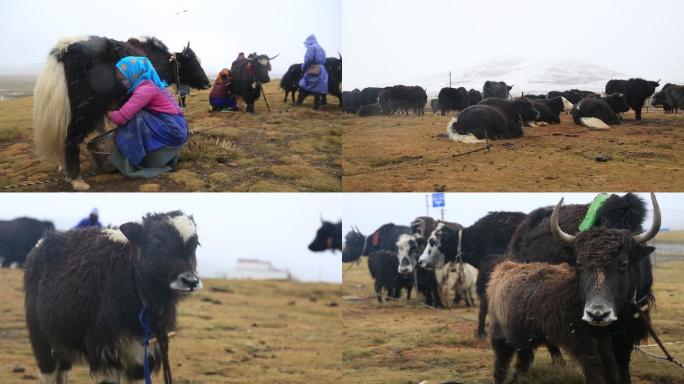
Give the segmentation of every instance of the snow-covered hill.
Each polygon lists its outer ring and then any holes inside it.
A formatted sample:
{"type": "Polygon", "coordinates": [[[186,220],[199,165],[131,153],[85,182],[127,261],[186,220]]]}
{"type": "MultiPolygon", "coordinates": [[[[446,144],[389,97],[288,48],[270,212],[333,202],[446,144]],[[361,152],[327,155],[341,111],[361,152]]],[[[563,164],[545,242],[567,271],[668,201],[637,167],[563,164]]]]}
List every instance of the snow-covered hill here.
{"type": "MultiPolygon", "coordinates": [[[[481,91],[485,80],[503,81],[515,87],[511,91],[513,95],[519,95],[521,91],[527,93],[546,93],[552,90],[564,90],[574,88],[599,92],[603,90],[607,81],[612,78],[626,78],[623,73],[582,61],[570,59],[497,59],[479,64],[459,74],[452,72],[452,87],[458,87],[473,88],[481,91]]],[[[429,95],[433,96],[437,94],[442,87],[449,86],[449,76],[447,72],[420,79],[416,82],[428,90],[429,95]]]]}

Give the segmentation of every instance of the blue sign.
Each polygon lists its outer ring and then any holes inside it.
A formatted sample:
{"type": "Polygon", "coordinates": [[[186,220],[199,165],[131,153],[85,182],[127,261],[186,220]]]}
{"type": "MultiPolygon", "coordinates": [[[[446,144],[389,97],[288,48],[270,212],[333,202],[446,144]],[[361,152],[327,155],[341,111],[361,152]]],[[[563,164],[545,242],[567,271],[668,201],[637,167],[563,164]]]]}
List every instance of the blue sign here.
{"type": "Polygon", "coordinates": [[[441,208],[445,207],[445,196],[443,192],[439,192],[435,193],[432,193],[432,207],[435,208],[441,208]]]}

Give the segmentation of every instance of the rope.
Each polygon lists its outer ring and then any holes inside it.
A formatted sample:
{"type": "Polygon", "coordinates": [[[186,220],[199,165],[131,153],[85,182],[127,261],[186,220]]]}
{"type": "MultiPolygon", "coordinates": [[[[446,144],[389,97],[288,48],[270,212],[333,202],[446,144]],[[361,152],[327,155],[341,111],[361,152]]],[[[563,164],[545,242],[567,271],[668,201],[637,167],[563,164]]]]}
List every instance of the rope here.
{"type": "Polygon", "coordinates": [[[143,306],[139,313],[138,319],[141,326],[144,332],[144,336],[142,344],[144,349],[144,368],[145,384],[152,384],[151,373],[149,362],[149,358],[148,351],[149,341],[152,335],[152,331],[150,327],[145,320],[145,316],[147,307],[143,306]]]}
{"type": "Polygon", "coordinates": [[[646,326],[648,331],[656,342],[656,345],[664,352],[665,356],[661,356],[653,354],[642,349],[637,346],[636,349],[652,357],[660,359],[669,361],[673,363],[681,368],[684,368],[684,364],[674,358],[665,347],[664,343],[660,339],[653,328],[649,319],[642,308],[639,304],[639,301],[636,300],[636,291],[635,296],[632,303],[635,307],[637,311],[637,315],[641,318],[646,326]]]}
{"type": "Polygon", "coordinates": [[[480,148],[464,152],[436,158],[435,159],[423,160],[417,162],[413,162],[409,161],[391,165],[383,167],[373,168],[355,172],[347,173],[341,175],[346,177],[359,175],[364,174],[368,174],[391,170],[411,166],[421,165],[439,162],[445,160],[452,159],[458,157],[467,155],[485,150],[488,151],[494,145],[491,145],[487,142],[485,146],[480,148]]]}
{"type": "MultiPolygon", "coordinates": [[[[7,190],[33,186],[53,184],[64,182],[67,181],[63,178],[52,178],[47,180],[37,181],[27,181],[19,183],[13,184],[8,185],[0,187],[0,190],[7,190]]],[[[82,174],[83,177],[88,177],[96,175],[100,173],[92,171],[94,172],[90,172],[82,174]]]]}

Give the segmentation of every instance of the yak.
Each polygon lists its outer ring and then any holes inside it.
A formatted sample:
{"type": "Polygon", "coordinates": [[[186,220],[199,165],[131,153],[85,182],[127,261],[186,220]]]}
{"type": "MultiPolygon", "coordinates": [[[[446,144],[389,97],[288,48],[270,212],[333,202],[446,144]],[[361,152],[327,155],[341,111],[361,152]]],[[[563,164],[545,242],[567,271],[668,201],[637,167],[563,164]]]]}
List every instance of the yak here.
{"type": "Polygon", "coordinates": [[[460,258],[462,262],[469,263],[479,271],[476,288],[480,301],[480,310],[478,328],[477,332],[480,337],[485,337],[485,320],[487,311],[486,284],[489,278],[489,269],[483,267],[492,265],[490,259],[497,259],[504,253],[513,233],[527,215],[520,212],[492,212],[478,220],[472,225],[462,230],[454,230],[441,222],[428,238],[428,243],[418,261],[418,265],[427,269],[438,269],[448,262],[456,261],[460,258]]]}
{"type": "Polygon", "coordinates": [[[342,92],[342,108],[343,112],[348,113],[356,113],[362,104],[361,99],[361,90],[355,89],[351,91],[346,91],[342,92]]]}
{"type": "Polygon", "coordinates": [[[377,102],[373,104],[363,105],[358,109],[357,114],[360,117],[365,117],[382,115],[383,113],[382,108],[379,103],[378,104],[377,102]]]}
{"type": "Polygon", "coordinates": [[[188,44],[181,52],[171,53],[163,43],[154,37],[140,37],[123,42],[103,37],[89,36],[62,40],[50,51],[47,62],[36,81],[33,112],[34,140],[39,156],[49,162],[57,164],[60,169],[66,169],[67,179],[75,190],[87,190],[90,186],[81,178],[80,163],[80,145],[89,134],[104,127],[106,112],[124,103],[128,96],[126,88],[117,78],[115,65],[117,61],[126,56],[146,56],[158,72],[160,79],[170,84],[186,84],[197,89],[208,89],[211,85],[194,52],[188,44]]]}
{"type": "Polygon", "coordinates": [[[620,93],[624,94],[627,103],[635,112],[635,120],[640,122],[642,109],[647,99],[654,94],[656,89],[659,85],[660,80],[656,81],[649,81],[639,78],[631,78],[628,80],[621,80],[611,79],[606,85],[605,94],[620,93]]]}
{"type": "Polygon", "coordinates": [[[374,280],[374,289],[376,294],[376,298],[379,303],[382,303],[382,288],[386,289],[388,298],[400,299],[402,289],[407,289],[407,300],[410,300],[411,293],[413,286],[413,278],[409,276],[404,275],[397,272],[397,258],[395,252],[387,250],[378,250],[369,254],[368,259],[368,266],[371,276],[374,280]]]}
{"type": "Polygon", "coordinates": [[[280,81],[280,88],[285,91],[283,102],[287,102],[290,93],[293,105],[296,101],[295,95],[299,87],[299,80],[302,78],[303,74],[301,67],[303,65],[300,63],[298,64],[293,64],[289,67],[287,71],[283,76],[280,81]]]}
{"type": "Polygon", "coordinates": [[[508,86],[505,82],[499,81],[500,82],[492,81],[485,81],[483,88],[483,92],[482,94],[483,98],[497,97],[498,98],[508,99],[510,95],[510,91],[514,86],[508,86]]]}
{"type": "Polygon", "coordinates": [[[607,129],[611,125],[620,125],[620,119],[618,115],[613,109],[606,99],[599,97],[588,97],[575,104],[571,112],[574,122],[579,125],[594,129],[607,129]]]}
{"type": "Polygon", "coordinates": [[[425,106],[427,102],[427,94],[424,89],[419,86],[411,86],[398,85],[389,87],[382,91],[379,96],[379,104],[380,104],[384,114],[391,115],[397,112],[408,115],[410,110],[414,110],[417,115],[423,115],[425,106]]]}
{"type": "Polygon", "coordinates": [[[463,87],[455,88],[445,87],[440,90],[438,97],[441,115],[443,116],[450,111],[461,111],[469,106],[468,91],[463,87]]]}
{"type": "Polygon", "coordinates": [[[327,250],[342,250],[342,222],[340,221],[336,223],[325,221],[321,219],[321,226],[317,231],[315,238],[308,246],[309,250],[315,252],[319,252],[327,250]]]}
{"type": "Polygon", "coordinates": [[[529,121],[534,121],[538,118],[540,113],[533,106],[529,100],[522,98],[511,101],[499,98],[486,98],[476,105],[468,107],[450,121],[447,127],[447,135],[452,141],[467,143],[476,143],[481,142],[485,139],[497,139],[514,138],[523,136],[522,126],[529,121]]]}
{"type": "Polygon", "coordinates": [[[380,93],[384,90],[384,88],[376,87],[366,87],[361,90],[361,105],[365,105],[374,104],[378,102],[378,97],[380,93]]]}
{"type": "Polygon", "coordinates": [[[680,106],[684,106],[684,86],[676,85],[672,85],[666,88],[664,87],[662,92],[664,93],[664,101],[663,105],[668,105],[672,112],[672,113],[677,114],[680,106]]]}
{"type": "Polygon", "coordinates": [[[199,243],[194,219],[179,210],[166,213],[148,214],[139,222],[124,223],[117,230],[94,228],[77,229],[63,232],[49,232],[27,258],[24,279],[26,323],[32,348],[43,383],[66,383],[71,364],[77,361],[86,362],[96,382],[118,383],[122,380],[135,381],[144,379],[144,366],[149,365],[154,371],[163,366],[165,376],[171,381],[168,357],[168,333],[176,329],[176,307],[179,299],[203,287],[196,271],[196,249],[199,243]],[[154,336],[159,342],[151,347],[151,355],[144,356],[143,342],[154,336]]]}
{"type": "MultiPolygon", "coordinates": [[[[530,101],[532,105],[540,114],[536,121],[539,122],[543,122],[549,124],[555,124],[560,123],[560,113],[566,111],[571,111],[573,107],[572,103],[562,96],[558,96],[550,99],[543,98],[531,99],[530,101]]],[[[530,99],[530,95],[525,95],[525,98],[530,99]]]]}
{"type": "Polygon", "coordinates": [[[379,250],[388,250],[393,252],[397,252],[396,244],[397,240],[401,234],[409,233],[409,227],[405,226],[396,225],[392,223],[387,223],[375,230],[371,235],[365,236],[356,228],[352,228],[352,230],[345,235],[345,243],[342,255],[342,261],[346,263],[351,262],[355,262],[363,256],[379,250]]]}
{"type": "Polygon", "coordinates": [[[468,92],[468,105],[470,106],[478,104],[483,98],[482,93],[479,91],[474,89],[470,89],[468,92]]]}
{"type": "Polygon", "coordinates": [[[245,58],[243,54],[231,64],[231,69],[232,79],[229,88],[232,93],[242,98],[246,104],[246,112],[251,113],[255,112],[254,105],[255,101],[261,96],[262,88],[262,84],[270,82],[270,78],[269,73],[271,69],[271,60],[275,59],[278,55],[271,57],[264,54],[251,53],[245,58]]]}
{"type": "Polygon", "coordinates": [[[437,113],[437,112],[441,110],[438,99],[431,99],[430,101],[430,105],[433,115],[437,113]]]}
{"type": "Polygon", "coordinates": [[[0,259],[2,267],[9,267],[16,264],[19,267],[23,266],[29,253],[36,244],[43,237],[46,232],[54,230],[53,222],[36,220],[32,218],[23,217],[7,221],[4,220],[0,221],[0,259]]]}
{"type": "Polygon", "coordinates": [[[502,383],[505,378],[508,365],[513,355],[517,354],[516,369],[525,373],[533,360],[535,348],[540,344],[565,347],[578,359],[587,382],[631,382],[629,370],[631,351],[647,334],[647,329],[636,307],[652,305],[652,268],[649,256],[655,248],[644,244],[657,234],[660,228],[661,214],[655,195],[651,194],[654,214],[651,228],[642,233],[640,226],[644,212],[643,202],[629,193],[623,198],[613,195],[598,212],[598,222],[596,226],[576,234],[567,233],[568,228],[573,233],[585,207],[573,206],[562,208],[562,198],[548,217],[548,208],[543,209],[544,214],[531,213],[522,228],[532,227],[535,232],[523,233],[531,245],[517,251],[518,260],[523,262],[506,261],[495,267],[487,292],[491,305],[491,341],[496,357],[494,373],[496,383],[502,383]],[[549,236],[557,243],[543,249],[549,236]],[[553,252],[560,248],[564,249],[559,254],[553,252]],[[559,265],[548,264],[561,261],[559,265]]]}

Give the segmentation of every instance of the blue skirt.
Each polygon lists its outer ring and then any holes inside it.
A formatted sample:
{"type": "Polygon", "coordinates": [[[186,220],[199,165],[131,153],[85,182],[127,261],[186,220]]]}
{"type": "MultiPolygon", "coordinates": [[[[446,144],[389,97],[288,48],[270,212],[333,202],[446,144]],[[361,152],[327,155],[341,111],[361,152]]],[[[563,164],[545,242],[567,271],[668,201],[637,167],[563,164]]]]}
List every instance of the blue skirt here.
{"type": "Polygon", "coordinates": [[[187,141],[188,135],[187,123],[183,116],[166,114],[155,115],[142,109],[133,119],[119,127],[115,136],[115,150],[112,156],[112,162],[120,172],[130,177],[152,177],[173,169],[177,163],[182,145],[187,141]]]}

